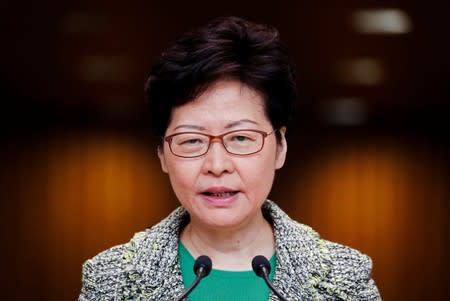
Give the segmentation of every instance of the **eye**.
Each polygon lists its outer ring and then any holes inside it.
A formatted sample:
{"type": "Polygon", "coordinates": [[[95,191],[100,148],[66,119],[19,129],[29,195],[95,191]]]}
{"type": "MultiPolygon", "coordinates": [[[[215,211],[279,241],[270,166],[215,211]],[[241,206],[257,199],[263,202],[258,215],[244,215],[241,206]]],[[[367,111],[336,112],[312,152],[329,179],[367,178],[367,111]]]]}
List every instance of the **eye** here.
{"type": "Polygon", "coordinates": [[[190,139],[188,140],[183,142],[183,143],[188,144],[193,144],[198,143],[201,141],[198,139],[190,139]]]}
{"type": "Polygon", "coordinates": [[[237,133],[237,134],[230,137],[230,141],[232,142],[239,143],[246,143],[254,141],[254,138],[250,135],[243,134],[241,133],[237,133]]]}
{"type": "Polygon", "coordinates": [[[245,136],[240,135],[238,136],[233,137],[234,140],[241,142],[248,140],[249,138],[245,136]]]}
{"type": "Polygon", "coordinates": [[[177,143],[180,145],[191,146],[198,145],[203,143],[203,140],[199,138],[192,138],[188,139],[181,140],[177,143]]]}

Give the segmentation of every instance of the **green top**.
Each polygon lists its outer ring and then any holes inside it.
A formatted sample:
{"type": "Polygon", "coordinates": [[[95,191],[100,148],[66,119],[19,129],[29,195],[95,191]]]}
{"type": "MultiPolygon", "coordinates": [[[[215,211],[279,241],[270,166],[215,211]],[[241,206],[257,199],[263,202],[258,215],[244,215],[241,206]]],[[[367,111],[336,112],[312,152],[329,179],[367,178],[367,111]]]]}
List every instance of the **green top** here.
{"type": "MultiPolygon", "coordinates": [[[[247,271],[229,271],[212,269],[211,273],[198,284],[188,297],[188,301],[220,301],[224,300],[243,301],[267,301],[268,299],[270,290],[265,283],[263,278],[256,276],[253,270],[247,271]]],[[[185,288],[189,287],[195,279],[195,275],[193,269],[195,259],[179,240],[179,254],[182,276],[185,288]]],[[[272,282],[275,271],[276,258],[275,254],[270,258],[271,270],[269,278],[272,282]]]]}

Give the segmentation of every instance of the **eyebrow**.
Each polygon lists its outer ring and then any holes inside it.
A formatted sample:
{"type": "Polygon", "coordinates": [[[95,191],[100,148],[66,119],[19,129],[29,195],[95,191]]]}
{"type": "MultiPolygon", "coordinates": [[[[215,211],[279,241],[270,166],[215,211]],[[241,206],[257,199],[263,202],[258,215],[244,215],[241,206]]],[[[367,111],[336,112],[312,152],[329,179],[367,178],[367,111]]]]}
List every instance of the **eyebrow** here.
{"type": "MultiPolygon", "coordinates": [[[[240,119],[242,120],[235,121],[230,123],[225,126],[225,129],[228,129],[236,127],[246,123],[250,123],[255,125],[259,125],[259,123],[255,121],[248,119],[240,119]]],[[[174,131],[180,129],[187,129],[194,130],[205,131],[206,129],[205,127],[197,125],[189,124],[183,124],[176,126],[174,129],[174,131]]]]}
{"type": "Polygon", "coordinates": [[[250,123],[255,125],[259,125],[259,123],[255,121],[248,119],[242,119],[234,122],[232,122],[225,126],[226,129],[229,129],[243,124],[244,123],[250,123]]]}
{"type": "Polygon", "coordinates": [[[207,129],[201,126],[188,124],[183,124],[181,125],[180,125],[174,128],[174,131],[178,129],[183,129],[183,128],[187,129],[203,131],[207,129]]]}

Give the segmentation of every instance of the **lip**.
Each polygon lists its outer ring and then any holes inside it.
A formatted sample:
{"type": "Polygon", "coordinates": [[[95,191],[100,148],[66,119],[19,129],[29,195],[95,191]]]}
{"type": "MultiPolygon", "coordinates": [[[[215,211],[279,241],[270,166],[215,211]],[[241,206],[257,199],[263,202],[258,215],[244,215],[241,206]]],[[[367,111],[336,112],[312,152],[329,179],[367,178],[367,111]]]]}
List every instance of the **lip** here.
{"type": "Polygon", "coordinates": [[[201,198],[206,202],[209,204],[216,206],[226,206],[231,204],[237,200],[239,196],[239,191],[228,187],[218,186],[214,186],[208,188],[200,193],[201,198]],[[216,196],[204,194],[205,192],[210,193],[232,192],[237,192],[231,195],[220,196],[216,196]]]}

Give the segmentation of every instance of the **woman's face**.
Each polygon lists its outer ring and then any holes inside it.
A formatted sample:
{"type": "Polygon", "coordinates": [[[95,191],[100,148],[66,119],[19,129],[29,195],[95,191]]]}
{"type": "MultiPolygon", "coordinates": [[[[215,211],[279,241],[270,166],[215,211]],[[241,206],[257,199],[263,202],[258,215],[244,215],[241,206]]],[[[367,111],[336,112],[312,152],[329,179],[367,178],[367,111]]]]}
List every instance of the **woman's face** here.
{"type": "MultiPolygon", "coordinates": [[[[181,158],[172,154],[167,141],[158,152],[163,171],[168,173],[172,187],[178,199],[191,215],[191,221],[212,228],[224,227],[232,228],[244,226],[259,216],[261,206],[267,197],[271,189],[276,169],[281,168],[284,164],[287,147],[284,136],[285,128],[281,129],[282,142],[278,145],[274,133],[265,138],[263,149],[257,153],[244,156],[234,155],[227,152],[219,140],[213,140],[208,151],[205,155],[194,158],[181,158]]],[[[166,131],[166,136],[182,132],[198,132],[213,135],[219,135],[229,131],[243,129],[256,129],[268,133],[274,131],[264,112],[263,99],[259,93],[238,81],[226,80],[221,80],[210,86],[201,96],[186,104],[173,109],[170,123],[166,131]]]]}

